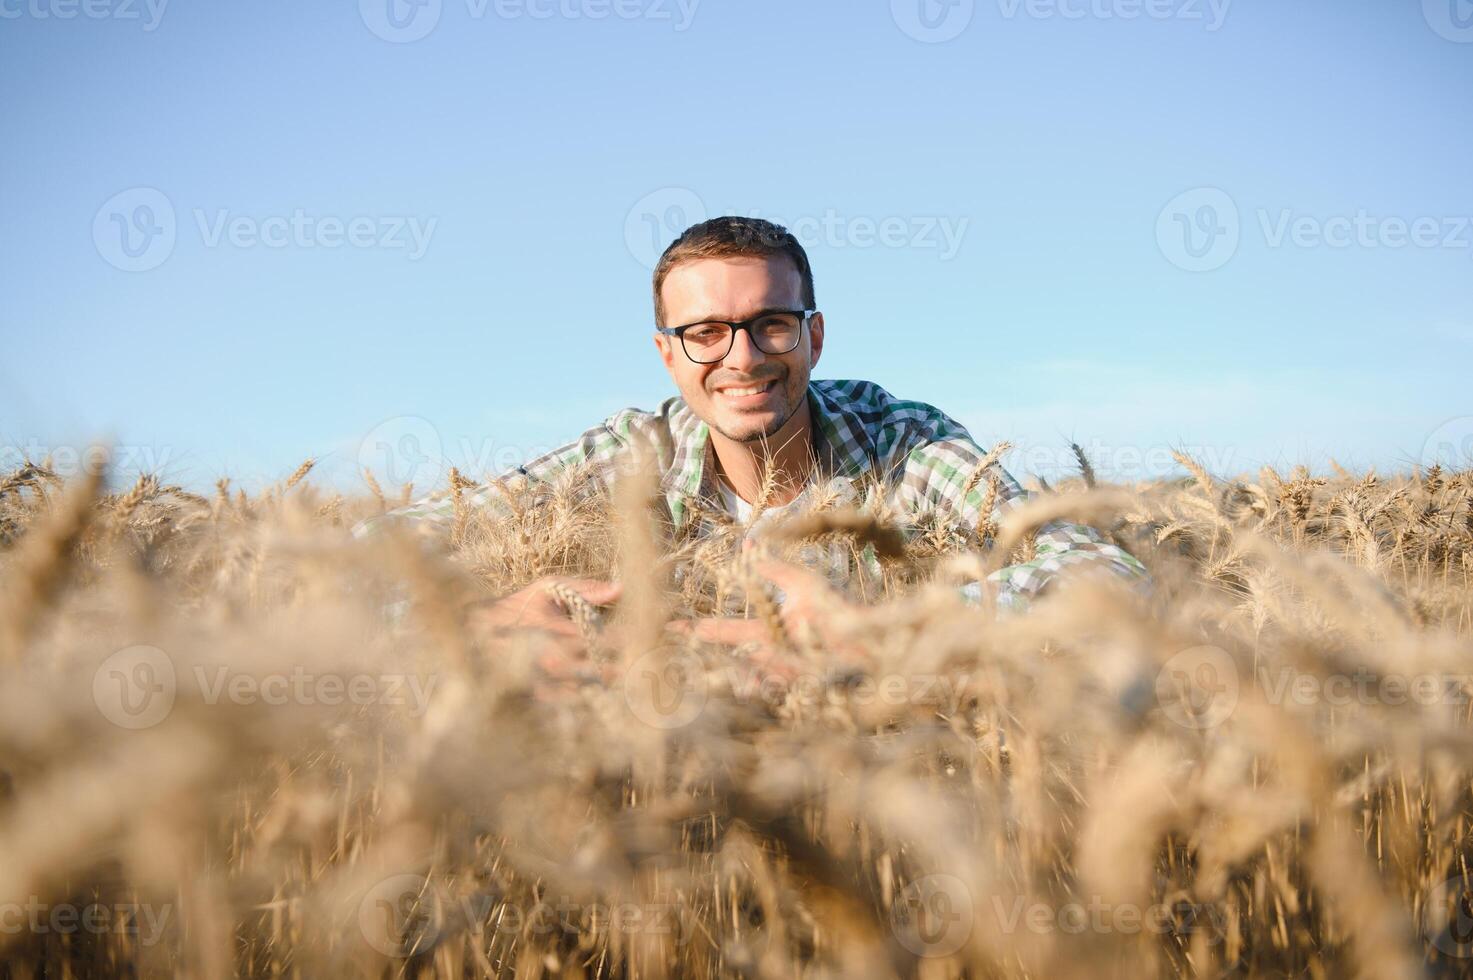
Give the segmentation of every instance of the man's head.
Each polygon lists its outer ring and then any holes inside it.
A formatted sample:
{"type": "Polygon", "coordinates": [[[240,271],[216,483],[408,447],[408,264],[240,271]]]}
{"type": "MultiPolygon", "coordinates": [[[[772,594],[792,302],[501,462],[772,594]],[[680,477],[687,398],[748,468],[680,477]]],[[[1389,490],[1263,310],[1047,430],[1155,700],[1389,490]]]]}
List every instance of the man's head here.
{"type": "MultiPolygon", "coordinates": [[[[802,245],[781,226],[756,218],[720,217],[692,226],[667,248],[655,270],[653,284],[657,327],[679,327],[708,320],[743,321],[765,312],[812,309],[815,304],[812,271],[802,245]]],[[[688,406],[714,430],[738,443],[791,435],[781,430],[806,418],[806,396],[811,368],[817,364],[823,346],[823,316],[816,313],[802,330],[796,347],[786,354],[767,354],[757,347],[750,331],[736,331],[728,355],[713,363],[696,363],[686,354],[679,337],[656,333],[655,342],[665,365],[688,406]],[[760,395],[736,395],[735,389],[768,386],[760,395]]]]}

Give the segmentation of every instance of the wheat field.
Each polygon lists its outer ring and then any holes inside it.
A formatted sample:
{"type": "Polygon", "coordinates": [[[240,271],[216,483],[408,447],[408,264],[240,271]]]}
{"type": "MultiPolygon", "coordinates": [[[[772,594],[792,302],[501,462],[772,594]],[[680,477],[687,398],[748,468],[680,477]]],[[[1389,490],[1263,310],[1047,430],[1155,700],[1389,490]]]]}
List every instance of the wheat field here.
{"type": "Polygon", "coordinates": [[[1473,975],[1470,881],[1473,749],[1473,472],[1207,474],[1135,485],[1099,485],[1085,460],[1078,477],[1041,490],[1002,527],[897,529],[877,487],[856,510],[822,501],[743,551],[744,529],[711,514],[709,535],[676,534],[663,522],[649,469],[626,469],[611,491],[504,485],[513,513],[496,521],[464,505],[444,546],[393,530],[357,539],[350,526],[395,504],[378,485],[349,498],[314,487],[309,464],[264,493],[199,496],[149,476],[111,493],[99,474],[59,478],[42,459],[0,478],[0,651],[7,672],[0,690],[0,956],[9,977],[1403,977],[1473,975]],[[1091,522],[1151,568],[1150,593],[1081,577],[1019,615],[967,604],[957,591],[1026,547],[1031,527],[1064,516],[1091,522]],[[569,602],[589,644],[586,660],[557,661],[542,633],[470,628],[471,610],[547,574],[617,579],[625,592],[607,616],[569,602]],[[817,546],[846,558],[833,609],[849,652],[838,658],[812,630],[789,625],[752,569],[753,553],[805,560],[817,546]],[[726,609],[766,623],[762,649],[704,644],[667,624],[726,609]],[[880,575],[861,574],[864,553],[876,554],[880,575]]]}

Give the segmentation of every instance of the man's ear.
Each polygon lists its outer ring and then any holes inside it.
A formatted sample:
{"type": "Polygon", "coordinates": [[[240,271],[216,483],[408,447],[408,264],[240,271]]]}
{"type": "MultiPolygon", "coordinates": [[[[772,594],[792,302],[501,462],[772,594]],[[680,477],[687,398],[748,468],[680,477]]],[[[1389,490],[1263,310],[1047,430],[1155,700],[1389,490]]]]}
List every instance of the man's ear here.
{"type": "Polygon", "coordinates": [[[815,313],[810,321],[810,370],[818,364],[823,346],[824,338],[824,322],[822,313],[815,313]]]}
{"type": "Polygon", "coordinates": [[[664,334],[654,333],[654,342],[660,353],[661,358],[668,372],[674,377],[674,348],[670,338],[664,334]]]}

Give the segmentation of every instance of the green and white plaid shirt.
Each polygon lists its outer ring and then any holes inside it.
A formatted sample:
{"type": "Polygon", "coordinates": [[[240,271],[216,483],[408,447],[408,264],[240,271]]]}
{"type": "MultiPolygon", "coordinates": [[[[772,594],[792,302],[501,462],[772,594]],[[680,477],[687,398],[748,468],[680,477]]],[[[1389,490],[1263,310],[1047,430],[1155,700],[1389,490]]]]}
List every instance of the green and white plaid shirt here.
{"type": "MultiPolygon", "coordinates": [[[[901,517],[917,518],[928,513],[976,534],[989,481],[972,479],[986,454],[959,423],[929,404],[896,398],[875,383],[859,380],[810,381],[808,392],[820,476],[844,485],[867,475],[883,479],[892,492],[888,502],[901,517]]],[[[536,458],[510,472],[544,484],[570,467],[587,462],[596,478],[606,481],[613,475],[615,461],[638,440],[649,440],[659,451],[662,492],[677,530],[693,517],[692,501],[717,512],[725,509],[717,484],[708,425],[692,412],[681,397],[671,397],[654,413],[627,407],[568,444],[536,458]]],[[[994,572],[988,579],[1003,607],[1020,608],[1065,570],[1077,566],[1102,567],[1131,580],[1145,582],[1148,575],[1139,561],[1085,525],[1056,521],[1045,524],[1036,531],[1032,559],[994,572]]],[[[353,532],[360,535],[384,520],[410,520],[428,532],[447,531],[454,521],[454,504],[443,492],[360,524],[353,532]]],[[[991,516],[995,523],[1026,500],[1027,494],[1000,465],[992,464],[999,483],[991,516]]],[[[501,494],[500,486],[490,484],[463,492],[469,506],[487,506],[501,494]]]]}

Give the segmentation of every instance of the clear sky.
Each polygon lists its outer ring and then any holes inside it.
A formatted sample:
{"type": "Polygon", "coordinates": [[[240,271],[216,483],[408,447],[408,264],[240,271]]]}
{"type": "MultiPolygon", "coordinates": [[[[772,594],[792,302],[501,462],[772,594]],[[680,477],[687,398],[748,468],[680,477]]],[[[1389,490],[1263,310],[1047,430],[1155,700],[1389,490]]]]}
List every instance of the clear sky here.
{"type": "Polygon", "coordinates": [[[227,475],[254,488],[320,456],[322,478],[349,487],[361,462],[427,482],[442,468],[403,461],[442,456],[472,473],[501,470],[632,405],[651,409],[675,391],[653,349],[649,273],[656,253],[686,222],[728,212],[789,222],[810,250],[829,333],[816,377],[862,377],[951,413],[984,442],[1012,440],[1014,472],[1053,474],[1070,439],[1081,442],[1108,476],[1161,476],[1170,446],[1188,447],[1223,474],[1298,463],[1407,467],[1431,451],[1473,451],[1473,172],[1473,5],[1467,0],[292,0],[0,0],[0,466],[53,450],[64,465],[92,437],[112,437],[124,462],[196,487],[227,475]]]}

